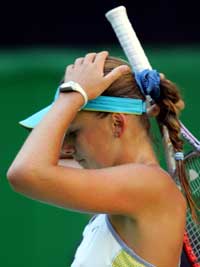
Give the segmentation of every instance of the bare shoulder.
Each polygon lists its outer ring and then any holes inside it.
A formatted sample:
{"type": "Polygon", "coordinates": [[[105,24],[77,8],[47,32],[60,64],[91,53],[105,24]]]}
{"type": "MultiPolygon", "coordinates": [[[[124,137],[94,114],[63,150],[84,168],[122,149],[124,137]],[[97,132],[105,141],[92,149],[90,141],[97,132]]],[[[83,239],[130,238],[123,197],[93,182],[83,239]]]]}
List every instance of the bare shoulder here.
{"type": "Polygon", "coordinates": [[[182,214],[184,219],[186,207],[186,202],[184,197],[176,185],[172,177],[163,169],[159,165],[131,164],[126,164],[117,167],[114,172],[118,170],[117,176],[123,176],[124,187],[123,188],[133,208],[131,216],[135,217],[146,210],[152,210],[153,213],[160,212],[162,213],[163,209],[173,211],[178,214],[179,211],[182,214]],[[134,207],[137,206],[137,209],[134,207]]]}
{"type": "Polygon", "coordinates": [[[158,171],[162,173],[160,177],[162,177],[160,180],[161,184],[163,184],[163,189],[162,193],[164,197],[166,197],[165,201],[168,203],[172,202],[173,204],[175,203],[179,203],[179,207],[183,208],[185,211],[187,204],[186,206],[186,202],[185,198],[180,190],[176,184],[174,180],[170,175],[170,174],[161,168],[160,167],[158,171]]]}
{"type": "Polygon", "coordinates": [[[176,194],[180,196],[182,195],[176,185],[169,173],[167,172],[158,165],[133,164],[129,171],[130,186],[131,187],[132,184],[135,188],[136,184],[142,187],[143,189],[146,188],[147,192],[147,194],[152,194],[159,193],[155,196],[158,197],[169,195],[168,194],[173,191],[176,194]]]}
{"type": "MultiPolygon", "coordinates": [[[[185,198],[173,179],[168,172],[167,172],[159,166],[155,166],[151,165],[153,166],[148,166],[142,167],[146,169],[145,172],[147,172],[150,174],[148,176],[149,182],[147,185],[147,189],[148,193],[146,194],[151,194],[152,198],[152,202],[153,204],[155,200],[156,202],[156,206],[152,205],[153,207],[154,208],[161,211],[161,215],[163,213],[163,209],[167,210],[170,212],[174,213],[174,215],[181,215],[183,222],[184,220],[187,206],[185,198]]],[[[150,206],[149,204],[148,209],[150,206]]]]}

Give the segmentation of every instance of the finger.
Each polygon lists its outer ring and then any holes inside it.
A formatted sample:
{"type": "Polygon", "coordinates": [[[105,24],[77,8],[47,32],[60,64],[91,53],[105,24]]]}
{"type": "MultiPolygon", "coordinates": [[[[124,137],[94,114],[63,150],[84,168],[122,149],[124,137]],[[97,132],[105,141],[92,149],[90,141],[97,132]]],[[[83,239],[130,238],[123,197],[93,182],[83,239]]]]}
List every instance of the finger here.
{"type": "Polygon", "coordinates": [[[97,54],[94,62],[100,67],[103,69],[105,62],[105,61],[109,54],[108,51],[103,51],[97,54]]]}
{"type": "Polygon", "coordinates": [[[81,58],[77,58],[74,63],[74,65],[75,67],[81,65],[83,62],[84,58],[82,56],[81,58]]]}
{"type": "Polygon", "coordinates": [[[83,63],[90,63],[94,62],[95,56],[96,58],[96,53],[88,53],[85,57],[83,63]]]}
{"type": "Polygon", "coordinates": [[[161,79],[165,79],[165,75],[163,73],[159,73],[161,79]]]}
{"type": "Polygon", "coordinates": [[[74,65],[72,63],[70,66],[69,64],[66,68],[65,74],[66,73],[68,73],[72,71],[74,67],[74,65]]]}
{"type": "Polygon", "coordinates": [[[121,65],[121,66],[115,68],[103,78],[107,79],[106,80],[108,86],[110,85],[116,80],[122,76],[126,74],[131,72],[131,70],[129,66],[125,65],[121,65]]]}

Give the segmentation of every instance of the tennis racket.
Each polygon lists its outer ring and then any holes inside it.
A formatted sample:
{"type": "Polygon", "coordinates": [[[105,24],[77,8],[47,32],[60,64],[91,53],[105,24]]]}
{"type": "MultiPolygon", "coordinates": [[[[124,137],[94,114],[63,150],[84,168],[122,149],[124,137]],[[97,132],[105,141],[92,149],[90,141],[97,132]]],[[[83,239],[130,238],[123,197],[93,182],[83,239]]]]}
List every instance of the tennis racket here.
{"type": "MultiPolygon", "coordinates": [[[[188,150],[184,157],[184,162],[193,198],[198,206],[200,203],[200,143],[185,126],[181,122],[181,132],[186,144],[186,150],[188,150]]],[[[186,230],[184,236],[184,250],[187,256],[193,267],[200,267],[200,226],[193,222],[189,207],[187,210],[186,226],[186,230]]],[[[168,169],[170,173],[175,180],[178,187],[181,189],[179,181],[176,177],[175,172],[175,161],[173,156],[174,152],[173,151],[173,147],[169,138],[168,132],[165,126],[162,129],[163,136],[163,140],[168,169]]],[[[197,210],[197,215],[200,220],[200,212],[197,210]]]]}
{"type": "MultiPolygon", "coordinates": [[[[141,71],[145,69],[152,69],[152,68],[139,41],[133,28],[129,20],[124,6],[120,6],[113,9],[106,13],[106,17],[111,24],[120,43],[129,61],[133,71],[141,71]]],[[[184,160],[190,184],[193,197],[198,206],[200,198],[200,143],[189,131],[182,123],[181,126],[181,132],[186,142],[186,143],[190,145],[190,152],[186,154],[184,160]]],[[[195,224],[192,219],[191,214],[189,208],[187,211],[186,225],[186,229],[184,237],[184,249],[193,267],[200,267],[200,226],[195,224]]],[[[167,128],[164,126],[162,130],[165,147],[165,153],[167,161],[168,170],[171,175],[175,178],[175,166],[174,153],[172,145],[169,139],[167,128]]],[[[175,179],[176,184],[180,189],[180,185],[178,179],[175,179]]],[[[200,217],[200,213],[198,213],[199,219],[200,217]]]]}

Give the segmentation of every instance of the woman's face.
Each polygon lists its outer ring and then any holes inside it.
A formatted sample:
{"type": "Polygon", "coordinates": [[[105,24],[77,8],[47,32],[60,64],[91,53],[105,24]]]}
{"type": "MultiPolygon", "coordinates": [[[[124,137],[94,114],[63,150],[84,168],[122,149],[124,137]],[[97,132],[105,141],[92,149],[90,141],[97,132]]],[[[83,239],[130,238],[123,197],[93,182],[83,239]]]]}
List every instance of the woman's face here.
{"type": "Polygon", "coordinates": [[[88,169],[93,168],[100,168],[108,166],[112,166],[114,159],[114,150],[112,149],[114,141],[112,130],[110,122],[110,116],[101,119],[96,116],[94,112],[80,111],[70,125],[65,136],[63,144],[63,151],[68,153],[72,155],[75,160],[78,161],[81,166],[88,169]]]}

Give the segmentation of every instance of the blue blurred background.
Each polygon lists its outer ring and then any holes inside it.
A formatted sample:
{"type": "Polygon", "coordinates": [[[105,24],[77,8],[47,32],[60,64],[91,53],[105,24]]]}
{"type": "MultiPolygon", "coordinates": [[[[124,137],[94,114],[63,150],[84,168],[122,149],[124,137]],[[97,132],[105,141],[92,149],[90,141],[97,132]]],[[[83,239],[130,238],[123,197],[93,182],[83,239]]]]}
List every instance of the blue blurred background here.
{"type": "Polygon", "coordinates": [[[75,59],[92,51],[108,50],[112,56],[125,57],[109,24],[103,14],[110,9],[121,4],[127,7],[129,17],[143,45],[153,67],[164,73],[181,87],[181,91],[186,101],[186,107],[181,118],[185,123],[196,135],[200,137],[198,125],[200,92],[199,88],[200,50],[200,37],[197,2],[191,0],[189,5],[179,0],[165,0],[147,2],[139,1],[135,3],[131,1],[108,1],[54,2],[42,2],[32,1],[26,2],[4,3],[1,9],[0,58],[0,112],[1,116],[0,163],[0,266],[7,267],[41,267],[70,266],[75,249],[80,241],[83,228],[90,215],[77,213],[49,206],[26,198],[12,191],[6,179],[6,172],[25,139],[28,133],[18,125],[18,121],[51,103],[57,86],[64,72],[66,65],[71,64],[75,59]]]}

